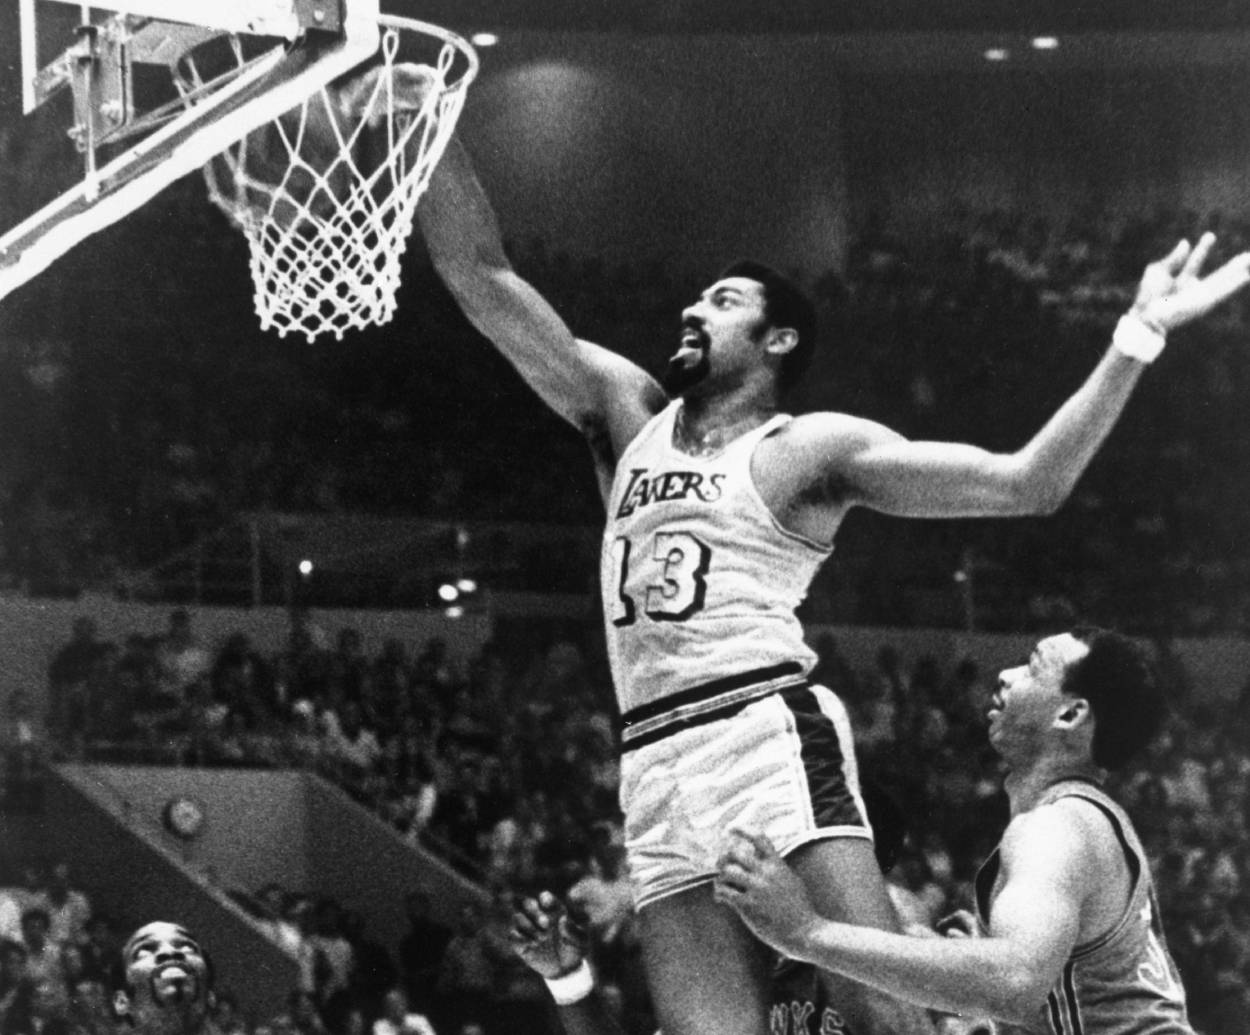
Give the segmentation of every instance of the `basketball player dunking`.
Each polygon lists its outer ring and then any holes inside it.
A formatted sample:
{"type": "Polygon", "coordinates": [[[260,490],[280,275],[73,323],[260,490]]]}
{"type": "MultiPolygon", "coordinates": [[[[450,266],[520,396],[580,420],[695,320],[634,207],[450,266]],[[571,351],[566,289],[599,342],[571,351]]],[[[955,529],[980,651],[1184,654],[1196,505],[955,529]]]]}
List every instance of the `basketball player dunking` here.
{"type": "MultiPolygon", "coordinates": [[[[418,213],[435,266],[471,322],[495,344],[547,404],[588,437],[608,517],[602,552],[602,589],[609,649],[622,723],[621,793],[630,871],[636,883],[643,958],[660,1026],[667,1035],[757,1035],[769,1026],[769,957],[737,915],[712,897],[716,863],[731,826],[767,834],[803,882],[820,915],[891,930],[897,923],[874,859],[845,711],[835,696],[805,679],[815,660],[794,613],[848,511],[857,504],[895,515],[941,518],[1051,513],[1063,502],[1115,423],[1137,381],[1171,330],[1208,312],[1250,281],[1250,255],[1239,256],[1205,278],[1199,273],[1214,239],[1181,245],[1145,271],[1135,303],[1116,330],[1112,345],[1085,383],[1019,452],[998,455],[969,445],[911,441],[869,420],[828,412],[791,417],[779,411],[782,391],[799,377],[816,341],[812,305],[791,283],[763,265],[748,262],[726,270],[682,313],[681,336],[662,386],[629,360],[575,337],[551,306],[510,267],[492,210],[462,150],[454,142],[436,170],[418,213]]],[[[877,1031],[867,1008],[840,999],[856,1032],[877,1031]]],[[[924,1015],[883,1019],[894,1032],[925,1028],[924,1015]]]]}
{"type": "Polygon", "coordinates": [[[807,900],[805,891],[766,837],[737,833],[721,863],[716,895],[738,911],[759,936],[788,956],[871,983],[920,1004],[946,1010],[985,1014],[1053,1035],[1191,1035],[1183,987],[1166,947],[1145,852],[1128,817],[1101,787],[1107,772],[1119,768],[1150,740],[1163,718],[1163,700],[1148,660],[1130,640],[1102,630],[1080,629],[1040,641],[1026,665],[1003,672],[990,714],[990,741],[1006,763],[1011,818],[999,846],[982,867],[976,883],[982,938],[932,941],[824,921],[807,900]]]}

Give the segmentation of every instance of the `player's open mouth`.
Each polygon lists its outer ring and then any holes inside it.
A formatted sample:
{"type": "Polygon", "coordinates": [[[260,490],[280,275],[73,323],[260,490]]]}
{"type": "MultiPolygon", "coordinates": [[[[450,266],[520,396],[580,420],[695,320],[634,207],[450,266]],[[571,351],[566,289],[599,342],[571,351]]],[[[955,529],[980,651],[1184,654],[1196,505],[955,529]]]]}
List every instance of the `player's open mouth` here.
{"type": "Polygon", "coordinates": [[[987,718],[991,720],[1000,715],[1003,709],[1003,700],[999,694],[994,694],[990,702],[990,707],[987,712],[987,718]]]}
{"type": "Polygon", "coordinates": [[[710,343],[705,332],[696,326],[685,325],[680,339],[679,354],[683,351],[694,351],[701,352],[706,351],[710,343]]]}
{"type": "Polygon", "coordinates": [[[152,973],[151,982],[154,997],[160,1002],[184,1001],[194,997],[197,989],[197,975],[183,963],[169,963],[152,973]]]}

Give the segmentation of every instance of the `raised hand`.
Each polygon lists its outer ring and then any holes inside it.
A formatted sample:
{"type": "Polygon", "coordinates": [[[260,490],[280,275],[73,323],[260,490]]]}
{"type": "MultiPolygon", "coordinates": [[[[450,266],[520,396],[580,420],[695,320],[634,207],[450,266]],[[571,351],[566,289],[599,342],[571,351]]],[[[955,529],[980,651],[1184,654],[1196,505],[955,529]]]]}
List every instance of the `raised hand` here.
{"type": "Polygon", "coordinates": [[[560,977],[575,970],[585,958],[587,950],[587,936],[585,931],[569,914],[562,902],[551,892],[543,891],[535,898],[524,898],[514,914],[510,938],[514,950],[520,959],[542,977],[550,979],[560,977]]]}
{"type": "Polygon", "coordinates": [[[1181,241],[1169,255],[1149,265],[1143,274],[1131,312],[1145,323],[1164,333],[1205,315],[1250,282],[1250,252],[1241,253],[1204,277],[1200,273],[1216,240],[1214,234],[1205,233],[1192,249],[1188,241],[1181,241]]]}
{"type": "Polygon", "coordinates": [[[770,840],[765,836],[733,831],[727,848],[718,861],[718,874],[714,886],[714,898],[734,909],[756,936],[784,955],[798,957],[795,947],[808,925],[819,920],[803,882],[778,853],[770,840]]]}

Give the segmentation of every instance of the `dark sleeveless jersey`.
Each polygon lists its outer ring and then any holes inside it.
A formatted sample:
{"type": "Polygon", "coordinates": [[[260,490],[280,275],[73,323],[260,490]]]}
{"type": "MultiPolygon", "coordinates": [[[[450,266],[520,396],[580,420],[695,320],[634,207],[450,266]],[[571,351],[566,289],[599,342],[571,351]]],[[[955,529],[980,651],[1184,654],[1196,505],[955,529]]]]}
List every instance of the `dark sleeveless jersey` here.
{"type": "MultiPolygon", "coordinates": [[[[1107,933],[1088,943],[1074,947],[1059,980],[1051,990],[1029,1030],[1056,1035],[1194,1035],[1188,1021],[1184,989],[1165,942],[1146,855],[1126,813],[1101,788],[1084,780],[1067,780],[1048,788],[1039,804],[1048,804],[1069,796],[1090,802],[1104,813],[1118,837],[1132,880],[1132,892],[1120,917],[1107,933]]],[[[996,880],[1001,862],[997,848],[979,869],[975,884],[978,909],[985,924],[989,924],[996,880]]]]}
{"type": "Polygon", "coordinates": [[[772,984],[769,1035],[853,1035],[852,1030],[833,1005],[829,1003],[815,966],[786,959],[779,959],[774,971],[772,984]]]}

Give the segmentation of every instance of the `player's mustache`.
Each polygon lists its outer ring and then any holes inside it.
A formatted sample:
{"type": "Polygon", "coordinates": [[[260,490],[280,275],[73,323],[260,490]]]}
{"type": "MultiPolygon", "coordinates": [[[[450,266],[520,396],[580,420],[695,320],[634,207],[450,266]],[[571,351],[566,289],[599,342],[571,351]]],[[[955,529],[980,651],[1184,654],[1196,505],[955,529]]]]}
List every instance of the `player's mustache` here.
{"type": "Polygon", "coordinates": [[[687,317],[682,319],[681,328],[684,336],[686,331],[692,332],[698,336],[697,345],[702,348],[706,348],[708,342],[704,322],[696,317],[687,317]]]}

